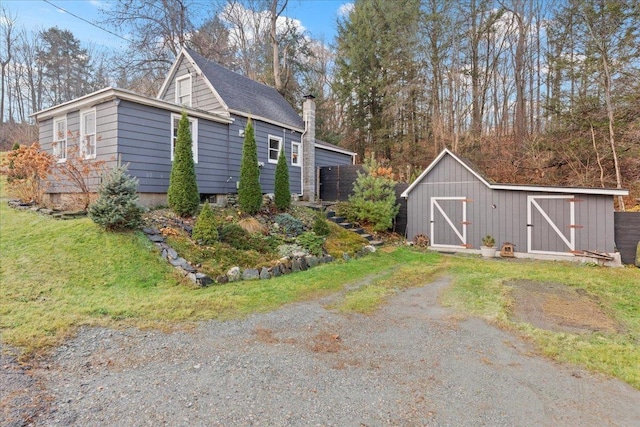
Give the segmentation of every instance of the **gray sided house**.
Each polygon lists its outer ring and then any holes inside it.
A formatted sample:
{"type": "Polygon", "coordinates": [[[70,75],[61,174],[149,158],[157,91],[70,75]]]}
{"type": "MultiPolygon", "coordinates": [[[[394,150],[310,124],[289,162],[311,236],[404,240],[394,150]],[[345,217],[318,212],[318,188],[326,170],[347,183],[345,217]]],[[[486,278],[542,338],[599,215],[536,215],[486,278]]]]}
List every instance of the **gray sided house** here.
{"type": "MultiPolygon", "coordinates": [[[[310,200],[316,198],[316,167],[354,163],[355,154],[336,146],[315,140],[315,105],[312,99],[304,100],[303,119],[275,89],[235,73],[207,60],[189,49],[184,49],[175,60],[156,98],[151,98],[122,89],[107,88],[33,114],[39,125],[41,146],[57,157],[59,162],[65,162],[73,145],[80,146],[82,155],[89,159],[105,160],[108,167],[128,163],[130,174],[138,178],[140,198],[146,206],[165,204],[173,157],[173,150],[180,113],[187,112],[191,126],[194,158],[199,191],[204,196],[225,196],[237,191],[245,128],[249,119],[253,122],[261,172],[260,181],[263,193],[272,193],[274,189],[275,170],[278,157],[283,149],[289,166],[291,192],[310,200]]],[[[54,201],[74,189],[53,179],[47,191],[54,201]]]]}
{"type": "Polygon", "coordinates": [[[464,251],[472,251],[480,247],[483,236],[490,235],[494,237],[498,251],[504,242],[515,244],[515,256],[540,258],[564,256],[573,257],[585,250],[611,253],[615,252],[614,231],[614,210],[613,197],[617,195],[627,195],[629,191],[620,189],[553,187],[491,183],[468,164],[446,148],[402,194],[407,200],[408,221],[407,236],[411,241],[418,233],[429,236],[433,249],[464,251]]]}

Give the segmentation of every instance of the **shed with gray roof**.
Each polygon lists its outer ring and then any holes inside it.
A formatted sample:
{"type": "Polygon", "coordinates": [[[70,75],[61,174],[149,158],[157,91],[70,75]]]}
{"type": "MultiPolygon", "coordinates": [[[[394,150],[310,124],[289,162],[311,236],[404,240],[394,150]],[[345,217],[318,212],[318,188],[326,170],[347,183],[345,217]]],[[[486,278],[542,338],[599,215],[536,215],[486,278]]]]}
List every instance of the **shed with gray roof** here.
{"type": "Polygon", "coordinates": [[[616,248],[614,238],[614,209],[613,196],[628,195],[628,190],[616,189],[541,186],[492,183],[465,161],[446,148],[402,194],[407,200],[408,219],[407,236],[412,241],[419,233],[428,236],[434,249],[473,252],[481,246],[482,237],[488,234],[494,237],[499,250],[504,242],[515,244],[515,255],[525,257],[573,257],[584,254],[585,250],[613,254],[616,248]]]}

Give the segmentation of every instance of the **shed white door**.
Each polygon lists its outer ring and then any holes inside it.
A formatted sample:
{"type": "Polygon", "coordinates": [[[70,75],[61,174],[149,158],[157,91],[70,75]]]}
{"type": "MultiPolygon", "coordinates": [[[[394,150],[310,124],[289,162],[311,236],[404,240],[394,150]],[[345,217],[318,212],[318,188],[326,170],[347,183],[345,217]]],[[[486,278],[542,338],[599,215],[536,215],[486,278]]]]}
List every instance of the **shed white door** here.
{"type": "Polygon", "coordinates": [[[465,197],[431,197],[430,202],[430,222],[431,244],[435,246],[459,248],[461,247],[467,247],[467,205],[468,199],[465,197]]]}
{"type": "Polygon", "coordinates": [[[527,221],[528,253],[534,253],[556,255],[565,255],[569,252],[575,251],[575,238],[576,228],[581,227],[575,224],[575,197],[570,195],[527,196],[527,221]]]}

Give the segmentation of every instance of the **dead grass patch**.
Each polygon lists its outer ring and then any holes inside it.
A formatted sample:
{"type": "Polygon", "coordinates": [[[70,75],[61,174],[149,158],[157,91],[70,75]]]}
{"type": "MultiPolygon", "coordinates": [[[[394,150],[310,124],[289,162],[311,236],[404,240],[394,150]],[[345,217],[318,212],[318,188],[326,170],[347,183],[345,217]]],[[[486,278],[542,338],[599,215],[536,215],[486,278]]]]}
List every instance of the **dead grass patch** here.
{"type": "Polygon", "coordinates": [[[504,283],[512,288],[513,305],[512,309],[513,317],[519,321],[529,323],[536,327],[557,332],[587,333],[594,332],[616,333],[622,330],[621,325],[606,314],[600,306],[597,297],[589,295],[584,289],[577,289],[558,283],[539,282],[527,280],[516,280],[504,283]]]}

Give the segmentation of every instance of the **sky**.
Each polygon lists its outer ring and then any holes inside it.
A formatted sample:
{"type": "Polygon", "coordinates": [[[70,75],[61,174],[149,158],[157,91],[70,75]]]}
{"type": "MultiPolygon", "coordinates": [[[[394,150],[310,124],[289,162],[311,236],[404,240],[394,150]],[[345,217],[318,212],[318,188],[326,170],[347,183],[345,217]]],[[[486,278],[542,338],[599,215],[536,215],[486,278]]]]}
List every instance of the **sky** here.
{"type": "MultiPolygon", "coordinates": [[[[31,30],[36,30],[46,29],[54,26],[71,31],[78,40],[85,46],[90,44],[98,48],[103,47],[111,49],[116,48],[122,48],[126,45],[125,41],[82,20],[87,20],[105,28],[111,29],[98,23],[104,18],[99,9],[111,7],[115,4],[108,0],[0,0],[0,8],[5,8],[11,15],[17,18],[16,27],[31,30]],[[67,10],[69,13],[62,12],[54,6],[67,10]]],[[[298,19],[314,39],[319,39],[328,44],[332,42],[336,32],[336,20],[343,9],[349,4],[349,0],[290,0],[284,15],[291,18],[298,19]]],[[[201,0],[204,10],[211,1],[201,0]]]]}

